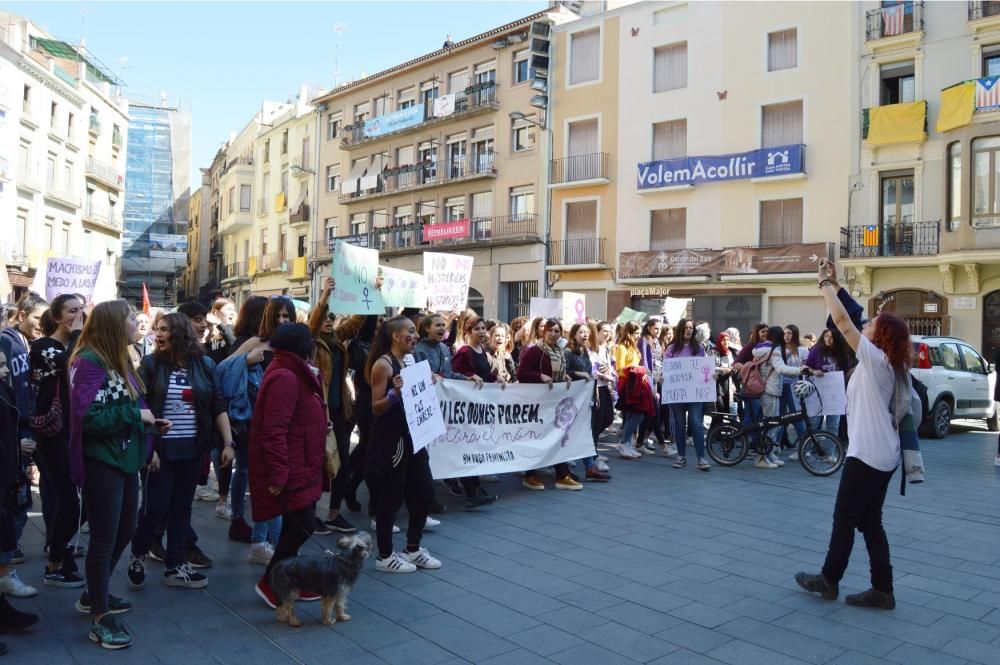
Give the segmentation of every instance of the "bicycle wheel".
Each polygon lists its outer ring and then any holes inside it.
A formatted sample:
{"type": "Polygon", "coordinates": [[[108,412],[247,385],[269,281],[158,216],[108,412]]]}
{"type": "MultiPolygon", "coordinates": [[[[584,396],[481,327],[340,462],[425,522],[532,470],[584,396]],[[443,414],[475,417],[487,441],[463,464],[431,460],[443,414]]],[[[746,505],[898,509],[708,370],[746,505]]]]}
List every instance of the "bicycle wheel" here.
{"type": "Polygon", "coordinates": [[[721,424],[710,429],[706,438],[706,446],[709,456],[718,464],[722,466],[734,466],[740,463],[747,455],[749,446],[746,437],[739,435],[739,429],[731,425],[721,424]]]}
{"type": "Polygon", "coordinates": [[[838,437],[828,432],[822,431],[813,431],[802,441],[798,451],[799,460],[807,472],[819,476],[829,476],[837,472],[844,465],[846,452],[843,444],[838,437]]]}

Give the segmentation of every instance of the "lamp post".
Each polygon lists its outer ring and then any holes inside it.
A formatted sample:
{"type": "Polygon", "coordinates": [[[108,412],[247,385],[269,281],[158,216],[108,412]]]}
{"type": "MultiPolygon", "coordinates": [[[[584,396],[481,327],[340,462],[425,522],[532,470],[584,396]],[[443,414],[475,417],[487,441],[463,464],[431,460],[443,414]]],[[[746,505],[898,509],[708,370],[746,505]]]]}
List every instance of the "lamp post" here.
{"type": "Polygon", "coordinates": [[[547,136],[544,167],[543,190],[546,203],[544,225],[544,252],[541,279],[542,290],[541,297],[547,297],[549,288],[548,278],[546,269],[551,238],[551,194],[548,187],[549,182],[549,172],[552,156],[553,131],[547,126],[548,113],[545,114],[546,123],[541,123],[530,118],[523,112],[515,110],[508,114],[511,121],[523,121],[535,126],[546,132],[547,136]]]}

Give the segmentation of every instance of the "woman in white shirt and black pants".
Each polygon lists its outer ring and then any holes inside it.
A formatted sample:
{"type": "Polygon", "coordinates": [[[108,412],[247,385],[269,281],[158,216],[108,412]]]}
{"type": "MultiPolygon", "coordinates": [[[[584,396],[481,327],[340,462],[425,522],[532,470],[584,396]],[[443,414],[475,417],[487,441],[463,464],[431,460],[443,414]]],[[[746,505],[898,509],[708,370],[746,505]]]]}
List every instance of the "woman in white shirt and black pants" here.
{"type": "Polygon", "coordinates": [[[895,607],[889,545],[882,521],[882,511],[890,479],[900,460],[900,440],[890,408],[898,372],[907,372],[912,351],[907,323],[892,313],[882,313],[870,321],[863,321],[860,332],[851,319],[838,296],[839,287],[833,263],[823,258],[819,268],[819,286],[834,324],[856,353],[858,364],[847,387],[849,445],[835,504],[833,525],[828,552],[820,575],[797,573],[795,577],[798,584],[807,591],[820,593],[824,599],[832,600],[838,597],[839,583],[847,567],[854,540],[855,528],[863,534],[870,559],[872,589],[864,592],[846,596],[846,603],[853,605],[891,609],[895,607]]]}

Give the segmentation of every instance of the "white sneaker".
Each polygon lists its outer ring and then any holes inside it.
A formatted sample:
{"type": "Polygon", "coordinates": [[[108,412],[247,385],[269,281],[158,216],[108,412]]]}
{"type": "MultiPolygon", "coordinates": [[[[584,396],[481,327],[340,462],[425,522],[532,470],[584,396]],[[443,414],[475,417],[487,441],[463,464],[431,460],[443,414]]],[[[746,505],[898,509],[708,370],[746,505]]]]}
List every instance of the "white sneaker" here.
{"type": "Polygon", "coordinates": [[[663,446],[663,453],[665,457],[670,458],[677,457],[679,453],[675,445],[671,443],[668,443],[663,446]]]}
{"type": "Polygon", "coordinates": [[[404,559],[417,567],[425,569],[439,569],[442,565],[441,561],[431,556],[426,548],[420,547],[417,552],[407,552],[405,550],[399,554],[404,559]]]}
{"type": "Polygon", "coordinates": [[[773,451],[767,457],[767,461],[776,466],[777,467],[784,467],[785,462],[778,457],[773,451]]]}
{"type": "Polygon", "coordinates": [[[598,460],[602,462],[606,462],[610,460],[609,459],[606,455],[600,454],[602,455],[598,455],[598,460]]]}
{"type": "Polygon", "coordinates": [[[772,463],[768,458],[763,455],[758,455],[757,460],[754,464],[754,468],[763,469],[775,469],[779,467],[777,465],[772,463]]]}
{"type": "Polygon", "coordinates": [[[611,470],[604,460],[598,458],[594,463],[594,467],[600,472],[607,473],[611,470]]]}
{"type": "Polygon", "coordinates": [[[424,529],[433,529],[441,524],[441,521],[434,518],[428,515],[426,519],[424,529]]]}
{"type": "Polygon", "coordinates": [[[33,597],[38,593],[36,588],[26,584],[19,578],[16,570],[11,570],[8,574],[0,578],[0,593],[14,597],[23,598],[33,597]]]}
{"type": "Polygon", "coordinates": [[[376,571],[392,573],[411,573],[417,571],[417,566],[401,557],[398,553],[394,552],[390,556],[383,559],[377,557],[375,565],[376,571]]]}
{"type": "Polygon", "coordinates": [[[263,565],[268,565],[274,553],[274,549],[269,542],[251,544],[248,558],[251,563],[255,563],[263,565]]]}
{"type": "Polygon", "coordinates": [[[797,451],[793,451],[795,452],[790,453],[787,458],[790,461],[797,461],[799,460],[799,456],[797,451]]]}
{"type": "MultiPolygon", "coordinates": [[[[393,526],[392,533],[395,534],[399,533],[400,531],[399,527],[394,524],[393,526]]],[[[372,531],[376,531],[376,521],[373,519],[371,522],[371,529],[372,531]]]]}
{"type": "Polygon", "coordinates": [[[231,505],[229,501],[217,505],[215,509],[215,517],[232,522],[233,517],[233,513],[231,505]]]}
{"type": "Polygon", "coordinates": [[[195,499],[197,500],[209,502],[213,501],[217,502],[219,498],[218,493],[214,491],[207,485],[203,486],[198,486],[195,493],[195,499]]]}
{"type": "Polygon", "coordinates": [[[655,455],[655,448],[653,444],[648,441],[636,449],[640,454],[645,455],[655,455]]]}
{"type": "Polygon", "coordinates": [[[626,444],[619,444],[618,449],[621,457],[625,459],[637,459],[641,457],[641,455],[630,442],[626,444]]]}

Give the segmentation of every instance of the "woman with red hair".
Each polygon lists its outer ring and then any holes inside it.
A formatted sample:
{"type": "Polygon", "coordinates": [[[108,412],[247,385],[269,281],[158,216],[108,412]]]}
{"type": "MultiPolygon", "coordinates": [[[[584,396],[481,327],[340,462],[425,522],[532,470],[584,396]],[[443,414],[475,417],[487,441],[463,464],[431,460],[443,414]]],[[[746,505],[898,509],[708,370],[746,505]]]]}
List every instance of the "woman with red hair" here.
{"type": "Polygon", "coordinates": [[[827,555],[821,574],[813,575],[800,572],[795,575],[796,582],[805,590],[819,593],[827,600],[836,599],[854,542],[854,529],[862,533],[869,553],[872,588],[859,594],[848,595],[845,600],[852,605],[890,609],[895,607],[889,545],[882,521],[882,512],[889,482],[901,458],[900,439],[897,415],[890,410],[892,402],[897,401],[896,387],[899,377],[909,386],[908,373],[912,350],[907,323],[894,314],[885,311],[870,321],[861,320],[860,331],[848,314],[842,300],[851,298],[839,288],[833,263],[823,258],[819,265],[819,286],[834,324],[856,353],[858,364],[847,386],[849,445],[835,504],[833,526],[827,555]]]}

